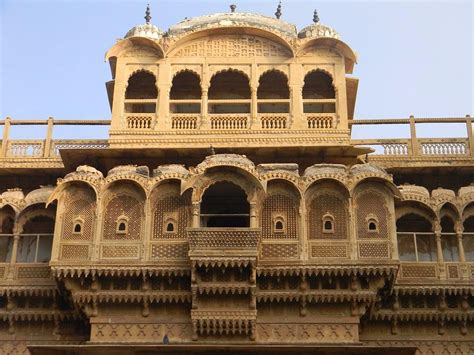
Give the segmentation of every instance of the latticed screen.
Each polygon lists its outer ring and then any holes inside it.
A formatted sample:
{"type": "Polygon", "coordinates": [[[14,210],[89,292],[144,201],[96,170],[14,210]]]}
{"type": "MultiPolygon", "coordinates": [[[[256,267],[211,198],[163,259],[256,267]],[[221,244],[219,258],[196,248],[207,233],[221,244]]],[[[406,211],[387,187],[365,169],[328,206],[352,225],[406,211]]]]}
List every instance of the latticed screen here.
{"type": "Polygon", "coordinates": [[[176,196],[170,196],[157,200],[153,216],[153,239],[167,238],[165,239],[174,238],[186,239],[186,228],[188,225],[188,214],[186,201],[184,197],[176,196]],[[173,233],[166,232],[166,228],[165,223],[169,222],[173,219],[177,219],[173,233]]]}
{"type": "Polygon", "coordinates": [[[69,192],[65,201],[65,208],[63,217],[62,240],[81,240],[88,241],[92,240],[94,220],[94,215],[96,207],[95,199],[92,192],[84,191],[76,192],[69,192]],[[75,224],[79,219],[81,222],[80,233],[78,233],[75,224]],[[76,233],[74,232],[76,228],[76,233]]]}
{"type": "Polygon", "coordinates": [[[297,239],[297,201],[290,197],[279,194],[268,196],[264,203],[262,213],[262,238],[274,238],[297,239]],[[280,216],[281,218],[281,232],[274,229],[274,224],[279,221],[275,220],[280,216]]]}
{"type": "Polygon", "coordinates": [[[357,229],[357,234],[358,238],[388,238],[388,221],[387,223],[388,216],[388,212],[384,196],[380,193],[373,191],[366,191],[359,194],[356,199],[357,229]],[[372,220],[376,224],[376,228],[372,230],[368,228],[372,220]]]}
{"type": "Polygon", "coordinates": [[[348,215],[347,206],[342,197],[338,194],[328,192],[317,195],[311,203],[308,213],[309,227],[309,239],[323,239],[327,238],[334,239],[346,239],[348,234],[347,235],[348,215]],[[324,216],[330,216],[334,217],[332,219],[333,224],[332,227],[333,231],[323,231],[324,223],[324,216]]]}
{"type": "Polygon", "coordinates": [[[141,234],[142,202],[132,196],[124,195],[120,195],[111,199],[107,205],[104,221],[104,234],[103,239],[113,240],[128,239],[136,240],[141,238],[141,234]],[[128,222],[127,231],[125,234],[117,233],[117,222],[120,216],[125,216],[128,222]]]}

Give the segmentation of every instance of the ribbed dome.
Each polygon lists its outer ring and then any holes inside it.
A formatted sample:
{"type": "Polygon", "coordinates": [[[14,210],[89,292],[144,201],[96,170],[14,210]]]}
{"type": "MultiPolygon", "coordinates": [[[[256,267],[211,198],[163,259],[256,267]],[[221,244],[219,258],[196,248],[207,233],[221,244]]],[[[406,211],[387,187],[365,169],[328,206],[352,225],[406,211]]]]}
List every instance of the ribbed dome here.
{"type": "Polygon", "coordinates": [[[322,24],[318,23],[313,24],[304,28],[298,33],[298,37],[301,38],[311,38],[326,37],[339,39],[339,34],[332,28],[328,26],[322,24]]]}
{"type": "Polygon", "coordinates": [[[150,23],[146,24],[138,25],[131,29],[125,34],[124,38],[135,37],[144,37],[157,40],[161,38],[163,34],[163,32],[156,26],[150,23]]]}

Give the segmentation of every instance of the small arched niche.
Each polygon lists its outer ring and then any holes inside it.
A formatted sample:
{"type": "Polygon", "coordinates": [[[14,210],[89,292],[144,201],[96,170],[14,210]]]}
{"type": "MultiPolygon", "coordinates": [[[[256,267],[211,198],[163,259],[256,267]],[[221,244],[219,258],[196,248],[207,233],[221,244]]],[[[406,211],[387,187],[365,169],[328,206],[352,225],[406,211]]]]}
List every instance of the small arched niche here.
{"type": "Polygon", "coordinates": [[[336,113],[336,108],[335,91],[332,80],[330,75],[320,70],[316,70],[307,74],[304,79],[303,93],[303,105],[305,113],[336,113]]]}
{"type": "Polygon", "coordinates": [[[125,95],[125,113],[152,113],[156,112],[156,100],[158,96],[158,91],[156,85],[156,78],[152,73],[145,71],[138,71],[129,77],[125,95]]]}
{"type": "Polygon", "coordinates": [[[186,70],[178,73],[173,79],[170,94],[170,113],[201,113],[201,92],[200,77],[194,72],[186,70]]]}
{"type": "Polygon", "coordinates": [[[229,69],[218,73],[213,76],[211,80],[208,95],[209,105],[208,112],[217,114],[234,113],[250,113],[251,93],[249,80],[247,76],[241,72],[229,69]],[[230,99],[234,102],[229,102],[230,99]]]}
{"type": "Polygon", "coordinates": [[[250,206],[245,191],[239,186],[230,182],[222,181],[214,184],[207,189],[203,196],[201,204],[201,227],[250,227],[250,206]]]}
{"type": "Polygon", "coordinates": [[[258,113],[289,113],[289,92],[288,79],[282,72],[274,70],[270,70],[260,76],[258,90],[257,89],[258,109],[258,113]]]}

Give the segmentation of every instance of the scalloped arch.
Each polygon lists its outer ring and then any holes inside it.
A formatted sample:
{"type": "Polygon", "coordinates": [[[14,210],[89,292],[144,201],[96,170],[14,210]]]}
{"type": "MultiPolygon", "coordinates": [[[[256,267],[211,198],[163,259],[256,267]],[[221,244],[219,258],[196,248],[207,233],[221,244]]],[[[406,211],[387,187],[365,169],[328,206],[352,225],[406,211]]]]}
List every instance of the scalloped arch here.
{"type": "Polygon", "coordinates": [[[150,48],[156,54],[158,58],[162,58],[166,55],[161,45],[155,41],[151,39],[144,37],[132,37],[121,40],[115,44],[106,52],[105,57],[105,61],[106,61],[113,57],[119,57],[123,54],[137,46],[140,45],[150,48]]]}
{"type": "Polygon", "coordinates": [[[307,199],[307,195],[314,186],[326,182],[332,182],[341,187],[344,192],[347,193],[347,196],[351,196],[351,191],[346,184],[346,181],[339,179],[335,177],[317,177],[315,178],[310,180],[307,184],[303,192],[307,199]]]}
{"type": "Polygon", "coordinates": [[[300,199],[301,202],[303,198],[303,191],[299,188],[295,182],[291,180],[284,177],[274,177],[266,180],[267,182],[267,192],[273,183],[278,183],[278,182],[286,184],[291,186],[292,189],[299,199],[300,199]]]}
{"type": "Polygon", "coordinates": [[[180,69],[173,73],[172,77],[171,82],[175,79],[174,78],[180,74],[187,72],[195,74],[199,79],[201,84],[202,80],[202,78],[200,73],[198,73],[195,69],[191,68],[180,68],[180,69]]]}
{"type": "Polygon", "coordinates": [[[149,192],[146,187],[142,185],[141,179],[137,179],[133,177],[129,176],[123,176],[119,178],[114,177],[105,179],[103,184],[101,188],[99,196],[102,198],[113,192],[112,189],[115,185],[119,185],[122,183],[131,183],[139,189],[137,190],[144,194],[142,197],[145,201],[149,196],[149,192]]]}
{"type": "Polygon", "coordinates": [[[364,183],[367,183],[371,181],[382,183],[385,187],[389,188],[389,190],[393,193],[394,197],[402,198],[402,195],[400,191],[396,185],[391,181],[385,178],[378,176],[366,176],[368,177],[363,177],[355,182],[354,186],[351,189],[351,194],[354,194],[359,187],[364,183]]]}
{"type": "Polygon", "coordinates": [[[260,74],[258,78],[258,84],[257,88],[260,84],[260,79],[266,74],[270,72],[276,72],[283,75],[286,79],[288,83],[289,81],[289,75],[282,70],[277,68],[269,68],[260,73],[260,74]]]}
{"type": "Polygon", "coordinates": [[[88,188],[92,190],[94,193],[96,201],[100,193],[99,192],[98,187],[85,180],[69,180],[64,182],[60,185],[56,187],[49,197],[47,202],[46,203],[46,207],[47,207],[55,200],[59,200],[59,199],[64,191],[66,189],[71,185],[77,184],[80,185],[84,185],[88,188]]]}
{"type": "Polygon", "coordinates": [[[52,209],[35,207],[33,207],[41,204],[34,204],[29,206],[18,214],[17,219],[15,225],[15,229],[17,229],[19,233],[22,233],[25,225],[28,221],[36,217],[47,217],[55,220],[56,215],[56,211],[52,209]]]}

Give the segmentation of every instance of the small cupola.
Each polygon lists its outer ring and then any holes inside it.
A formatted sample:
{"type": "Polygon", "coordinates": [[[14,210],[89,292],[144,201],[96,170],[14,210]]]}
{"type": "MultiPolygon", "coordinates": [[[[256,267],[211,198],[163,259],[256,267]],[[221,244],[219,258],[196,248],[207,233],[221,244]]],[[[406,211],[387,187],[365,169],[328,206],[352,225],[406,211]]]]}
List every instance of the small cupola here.
{"type": "Polygon", "coordinates": [[[151,23],[151,13],[149,4],[148,3],[146,10],[144,18],[146,22],[144,24],[135,26],[131,29],[125,34],[124,38],[137,37],[144,37],[149,38],[154,40],[158,40],[162,37],[163,33],[159,28],[151,23]]]}

